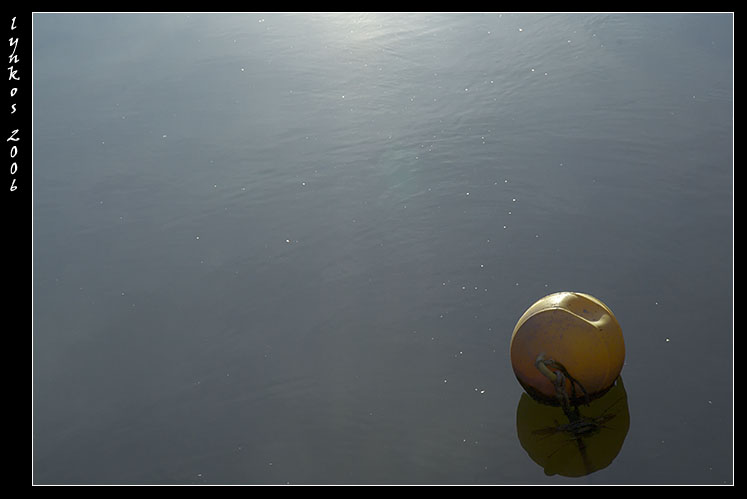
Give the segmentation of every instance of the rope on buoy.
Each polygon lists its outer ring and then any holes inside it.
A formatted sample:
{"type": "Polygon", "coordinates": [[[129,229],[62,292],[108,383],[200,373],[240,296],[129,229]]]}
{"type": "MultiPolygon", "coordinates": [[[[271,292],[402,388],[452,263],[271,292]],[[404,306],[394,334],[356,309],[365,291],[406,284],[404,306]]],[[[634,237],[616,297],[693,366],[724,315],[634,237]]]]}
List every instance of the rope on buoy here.
{"type": "Polygon", "coordinates": [[[552,359],[545,359],[544,353],[540,353],[535,360],[535,365],[540,372],[551,381],[555,389],[555,394],[564,412],[571,422],[577,421],[581,418],[577,403],[571,409],[571,401],[565,388],[565,379],[569,379],[571,390],[571,395],[573,400],[577,399],[576,384],[583,393],[585,404],[588,405],[589,401],[588,393],[581,383],[573,377],[561,363],[552,359]],[[556,369],[558,371],[552,371],[549,367],[556,369]]]}

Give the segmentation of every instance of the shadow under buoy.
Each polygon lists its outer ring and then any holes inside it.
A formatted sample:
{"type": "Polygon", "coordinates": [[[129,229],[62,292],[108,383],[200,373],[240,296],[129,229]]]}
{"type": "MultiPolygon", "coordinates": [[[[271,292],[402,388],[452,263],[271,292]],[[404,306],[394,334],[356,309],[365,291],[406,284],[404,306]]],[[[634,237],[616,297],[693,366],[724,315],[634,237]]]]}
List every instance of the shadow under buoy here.
{"type": "Polygon", "coordinates": [[[531,459],[544,469],[546,475],[559,475],[569,477],[578,477],[587,475],[609,466],[619,453],[627,435],[630,424],[627,396],[622,380],[619,376],[614,385],[602,396],[586,405],[576,408],[575,416],[569,417],[569,413],[560,407],[543,404],[533,399],[526,393],[522,393],[517,409],[517,433],[520,443],[531,459]]]}

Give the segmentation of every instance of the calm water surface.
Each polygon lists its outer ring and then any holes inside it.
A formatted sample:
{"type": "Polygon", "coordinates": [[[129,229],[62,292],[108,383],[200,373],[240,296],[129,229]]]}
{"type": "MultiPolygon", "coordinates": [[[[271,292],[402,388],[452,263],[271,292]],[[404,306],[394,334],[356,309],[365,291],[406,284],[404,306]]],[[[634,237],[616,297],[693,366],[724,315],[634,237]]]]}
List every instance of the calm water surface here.
{"type": "Polygon", "coordinates": [[[728,15],[493,14],[34,15],[34,295],[33,474],[35,483],[205,483],[716,484],[733,483],[733,17],[728,15]],[[507,347],[513,327],[525,309],[543,295],[563,290],[588,292],[609,304],[623,327],[627,351],[623,375],[630,422],[624,442],[609,466],[577,478],[549,474],[525,451],[517,435],[517,412],[523,392],[511,370],[507,347]]]}

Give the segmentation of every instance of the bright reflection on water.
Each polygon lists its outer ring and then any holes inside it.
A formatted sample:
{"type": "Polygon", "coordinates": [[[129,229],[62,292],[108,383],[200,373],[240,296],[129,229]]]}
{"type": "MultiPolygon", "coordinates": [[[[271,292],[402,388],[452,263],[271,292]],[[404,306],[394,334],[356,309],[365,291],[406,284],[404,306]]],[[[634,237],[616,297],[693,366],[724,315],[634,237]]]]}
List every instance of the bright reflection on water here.
{"type": "Polygon", "coordinates": [[[34,481],[40,483],[489,483],[494,484],[731,483],[733,478],[732,328],[733,274],[733,23],[730,15],[355,14],[139,15],[35,15],[34,24],[34,481]],[[575,478],[551,475],[521,446],[516,417],[522,393],[507,359],[510,333],[524,310],[539,297],[562,289],[590,293],[611,306],[624,331],[627,355],[624,373],[630,429],[610,464],[575,478]]]}

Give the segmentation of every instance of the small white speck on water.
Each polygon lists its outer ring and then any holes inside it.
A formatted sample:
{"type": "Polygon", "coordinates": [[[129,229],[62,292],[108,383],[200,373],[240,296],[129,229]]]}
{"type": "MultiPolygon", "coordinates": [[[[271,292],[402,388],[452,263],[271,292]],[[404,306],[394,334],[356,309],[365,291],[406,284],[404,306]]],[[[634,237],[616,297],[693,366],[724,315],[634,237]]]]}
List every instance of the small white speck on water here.
{"type": "Polygon", "coordinates": [[[196,241],[197,240],[201,239],[200,238],[199,234],[198,236],[195,236],[196,241]]]}
{"type": "Polygon", "coordinates": [[[163,134],[162,137],[163,138],[167,138],[167,134],[163,134]]]}
{"type": "Polygon", "coordinates": [[[665,338],[665,342],[670,342],[670,338],[666,337],[668,338],[665,338]]]}

